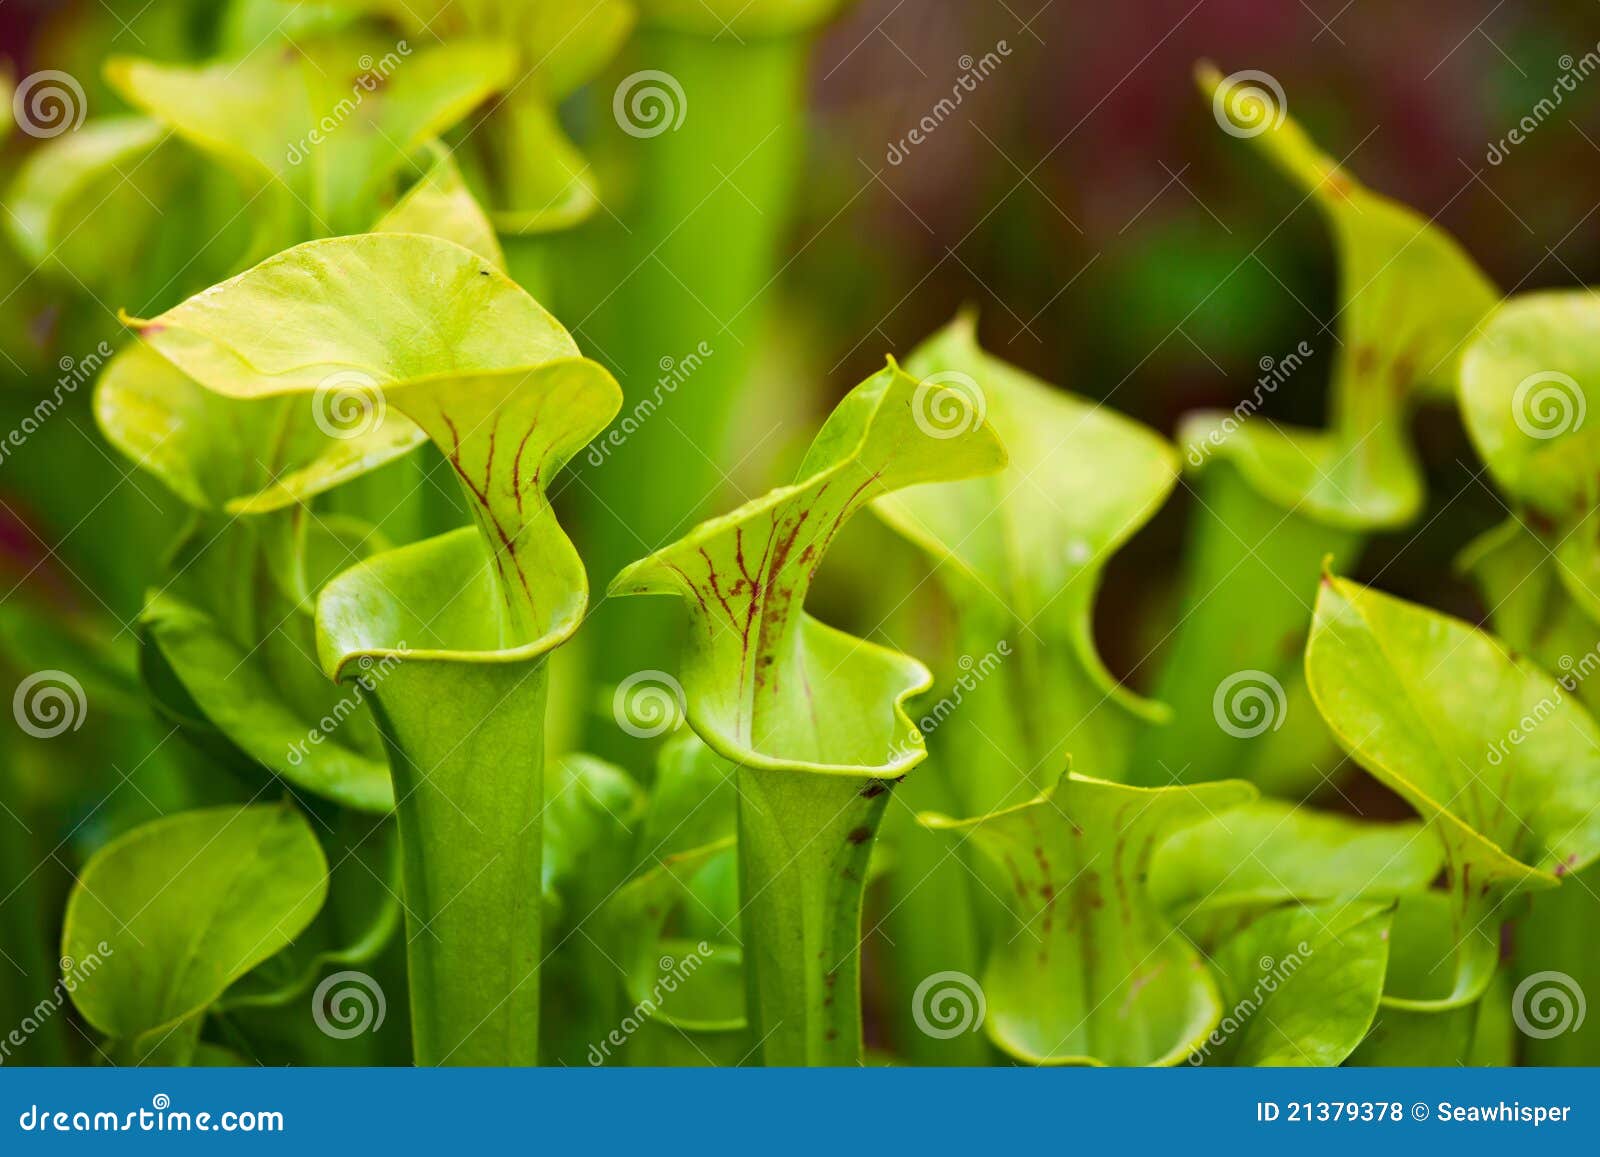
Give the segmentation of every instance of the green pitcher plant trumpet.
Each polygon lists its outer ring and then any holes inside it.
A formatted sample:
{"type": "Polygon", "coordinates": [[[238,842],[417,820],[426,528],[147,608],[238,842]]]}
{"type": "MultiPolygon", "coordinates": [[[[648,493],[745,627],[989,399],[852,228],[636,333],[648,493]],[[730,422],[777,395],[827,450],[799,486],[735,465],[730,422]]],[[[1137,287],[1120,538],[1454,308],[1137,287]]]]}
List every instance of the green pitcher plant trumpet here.
{"type": "Polygon", "coordinates": [[[460,479],[477,525],[375,555],[329,582],[317,597],[317,653],[335,681],[373,663],[394,663],[372,698],[394,782],[404,860],[415,1050],[418,1063],[534,1063],[538,1039],[543,781],[546,656],[578,627],[586,605],[587,580],[575,549],[557,525],[545,491],[564,463],[608,423],[621,401],[616,384],[598,364],[582,358],[565,330],[488,259],[449,240],[400,233],[360,235],[298,246],[136,328],[144,343],[209,390],[245,400],[314,394],[334,375],[358,375],[372,404],[391,408],[437,444],[460,479]]]}
{"type": "MultiPolygon", "coordinates": [[[[389,771],[365,701],[371,683],[390,668],[384,663],[343,694],[329,685],[315,663],[314,595],[334,573],[385,543],[380,527],[348,515],[313,512],[314,500],[410,453],[426,439],[422,429],[399,413],[381,412],[364,389],[377,379],[348,366],[329,373],[308,397],[282,394],[229,395],[208,388],[148,342],[137,342],[116,353],[95,384],[96,421],[110,443],[183,500],[196,514],[171,558],[173,575],[148,595],[140,620],[155,649],[146,658],[169,674],[165,708],[192,733],[216,733],[227,750],[240,752],[300,788],[362,811],[386,813],[394,806],[389,771]]],[[[439,157],[427,175],[375,224],[374,231],[428,233],[458,242],[498,267],[503,261],[492,231],[447,155],[439,157]]],[[[389,494],[374,514],[412,504],[424,481],[415,477],[411,493],[389,494]]]]}
{"type": "Polygon", "coordinates": [[[712,749],[738,766],[740,898],[751,1024],[768,1064],[858,1063],[860,1057],[859,948],[862,897],[873,839],[895,784],[925,756],[921,732],[906,713],[905,700],[930,685],[932,675],[915,659],[825,626],[804,612],[805,594],[830,542],[849,518],[884,493],[996,471],[1007,461],[998,436],[974,411],[954,432],[931,424],[933,397],[926,386],[891,363],[844,398],[816,436],[793,483],[697,527],[686,538],[626,568],[611,585],[613,594],[670,594],[685,601],[691,625],[681,668],[690,724],[712,749]]]}

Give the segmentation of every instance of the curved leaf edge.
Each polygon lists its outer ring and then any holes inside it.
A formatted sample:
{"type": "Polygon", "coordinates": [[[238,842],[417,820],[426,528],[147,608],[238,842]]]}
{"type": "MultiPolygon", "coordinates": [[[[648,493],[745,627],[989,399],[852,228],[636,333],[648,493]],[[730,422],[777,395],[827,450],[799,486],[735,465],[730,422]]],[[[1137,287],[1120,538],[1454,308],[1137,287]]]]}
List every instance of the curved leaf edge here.
{"type": "MultiPolygon", "coordinates": [[[[1027,627],[1004,600],[992,592],[962,556],[928,531],[888,495],[869,504],[872,513],[895,532],[931,558],[936,566],[946,565],[965,578],[967,587],[990,607],[1021,627],[1027,627]]],[[[1093,684],[1112,702],[1142,722],[1161,725],[1171,722],[1172,710],[1166,703],[1144,696],[1114,677],[1096,647],[1091,623],[1088,630],[1073,630],[1069,643],[1093,684]]],[[[1131,540],[1167,502],[1178,482],[1180,461],[1178,450],[1166,439],[1117,412],[1115,417],[1146,437],[1151,446],[1158,449],[1172,470],[1169,483],[1107,541],[1104,552],[1106,562],[1131,540]]],[[[977,342],[977,308],[966,305],[943,329],[927,339],[929,343],[947,335],[969,344],[975,359],[1000,361],[977,342]]],[[[1089,606],[1093,608],[1105,577],[1103,565],[1086,595],[1089,606]]],[[[1037,384],[1088,406],[1097,404],[1040,380],[1037,384]]],[[[1008,365],[1010,372],[1023,372],[1008,365]]]]}
{"type": "MultiPolygon", "coordinates": [[[[799,616],[817,628],[848,642],[853,649],[875,657],[902,674],[901,687],[892,700],[893,719],[905,739],[899,756],[878,764],[843,764],[778,758],[764,754],[723,734],[691,697],[686,714],[691,725],[713,751],[736,764],[757,769],[821,774],[861,779],[898,780],[927,757],[924,737],[906,707],[908,700],[932,688],[934,675],[922,661],[889,647],[851,635],[807,615],[802,609],[799,616]]],[[[686,600],[693,592],[682,579],[662,577],[657,560],[668,548],[712,540],[833,476],[851,468],[870,439],[871,421],[862,423],[860,437],[830,464],[796,482],[778,487],[726,513],[698,523],[684,538],[623,568],[608,584],[606,597],[641,595],[672,595],[686,600]]],[[[907,376],[894,357],[889,356],[880,374],[907,376]]],[[[1000,469],[1007,461],[1003,446],[998,443],[1000,469]]],[[[840,412],[837,408],[824,424],[824,430],[840,412]]]]}
{"type": "MultiPolygon", "coordinates": [[[[1069,769],[1063,773],[1056,787],[1039,793],[1033,799],[973,818],[959,819],[936,812],[920,812],[915,816],[919,824],[930,831],[945,832],[968,831],[995,818],[1019,812],[1049,801],[1060,787],[1069,781],[1116,788],[1150,796],[1175,789],[1171,787],[1148,787],[1125,784],[1080,774],[1069,769]]],[[[1208,1003],[1204,1027],[1189,1039],[1180,1042],[1151,1062],[1148,1067],[1175,1067],[1203,1047],[1225,1012],[1220,985],[1216,977],[1199,952],[1175,927],[1171,935],[1178,937],[1196,963],[1202,966],[1196,971],[1208,1003]]],[[[992,1021],[985,1024],[985,1033],[994,1045],[1009,1056],[1037,1067],[1114,1067],[1108,1062],[1090,1055],[1042,1057],[1005,1038],[992,1021]]],[[[1227,787],[1242,793],[1234,803],[1247,803],[1260,796],[1258,789],[1246,780],[1220,780],[1176,789],[1191,792],[1197,787],[1212,789],[1227,787]]]]}
{"type": "MultiPolygon", "coordinates": [[[[287,800],[274,804],[224,805],[172,813],[133,828],[102,845],[92,859],[98,859],[142,839],[149,839],[152,830],[183,822],[199,814],[212,813],[238,813],[250,807],[276,807],[299,814],[299,810],[287,800]]],[[[154,1037],[170,1035],[186,1022],[208,1010],[209,1005],[182,1013],[161,1024],[142,1031],[137,1040],[148,1040],[154,1037]]],[[[323,870],[321,894],[307,921],[306,927],[325,904],[327,895],[328,866],[320,842],[313,837],[311,841],[323,870]]],[[[62,956],[66,958],[66,946],[70,943],[74,924],[74,907],[70,902],[64,912],[60,940],[62,956]]],[[[217,998],[217,1004],[223,1000],[225,993],[217,998]]],[[[100,1032],[107,1032],[102,1027],[94,1025],[100,1032]]]]}
{"type": "MultiPolygon", "coordinates": [[[[1464,837],[1466,842],[1482,850],[1487,858],[1513,880],[1512,893],[1531,889],[1544,890],[1561,886],[1561,878],[1553,873],[1521,861],[1457,816],[1445,805],[1435,800],[1404,775],[1387,766],[1371,770],[1382,773],[1382,778],[1417,809],[1425,821],[1439,820],[1464,837]]],[[[1307,650],[1307,686],[1314,703],[1344,750],[1352,753],[1356,744],[1327,713],[1317,689],[1317,681],[1309,676],[1310,646],[1307,650]]],[[[1526,659],[1512,654],[1498,638],[1469,624],[1461,624],[1483,637],[1512,666],[1522,672],[1537,671],[1526,659]]],[[[1341,588],[1369,589],[1325,571],[1322,580],[1323,587],[1337,591],[1341,588]]],[[[1588,864],[1576,864],[1571,870],[1580,870],[1588,864]]]]}

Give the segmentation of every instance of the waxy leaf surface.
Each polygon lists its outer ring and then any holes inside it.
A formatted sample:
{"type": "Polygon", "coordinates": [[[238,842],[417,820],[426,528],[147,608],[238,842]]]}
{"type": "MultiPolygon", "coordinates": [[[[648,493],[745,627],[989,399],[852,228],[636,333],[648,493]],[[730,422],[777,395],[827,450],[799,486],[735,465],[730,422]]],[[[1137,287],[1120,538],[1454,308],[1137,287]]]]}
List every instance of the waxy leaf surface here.
{"type": "MultiPolygon", "coordinates": [[[[1553,550],[1547,536],[1513,519],[1486,533],[1466,549],[1459,564],[1477,580],[1497,635],[1552,673],[1594,714],[1600,707],[1600,623],[1573,594],[1573,575],[1553,550]]],[[[1593,951],[1589,934],[1600,914],[1600,868],[1594,866],[1563,880],[1562,888],[1530,897],[1529,911],[1516,922],[1513,935],[1516,977],[1551,971],[1569,976],[1585,994],[1600,990],[1600,956],[1593,951]]],[[[1519,1053],[1525,1065],[1588,1064],[1600,1063],[1600,1018],[1591,1017],[1550,1036],[1521,1036],[1519,1053]]]]}
{"type": "Polygon", "coordinates": [[[107,79],[125,99],[234,171],[251,189],[263,188],[268,214],[262,243],[274,247],[301,238],[365,228],[396,173],[437,134],[456,122],[509,80],[515,56],[506,45],[469,41],[416,47],[376,37],[345,36],[286,46],[268,45],[240,60],[198,66],[167,64],[134,58],[113,58],[106,66],[107,79]]]}
{"type": "Polygon", "coordinates": [[[1495,639],[1463,623],[1352,583],[1328,576],[1321,585],[1307,659],[1308,684],[1319,709],[1349,754],[1414,807],[1444,843],[1452,903],[1450,933],[1440,951],[1441,972],[1454,980],[1425,995],[1394,993],[1391,998],[1421,1008],[1447,1008],[1469,1003],[1481,995],[1499,959],[1499,925],[1513,913],[1503,905],[1523,891],[1554,887],[1562,876],[1600,858],[1600,815],[1592,805],[1600,786],[1600,729],[1555,677],[1508,653],[1495,639]]]}
{"type": "Polygon", "coordinates": [[[1496,311],[1462,358],[1460,390],[1464,419],[1497,485],[1508,494],[1553,518],[1568,519],[1591,508],[1600,489],[1594,465],[1600,461],[1600,304],[1590,290],[1539,293],[1513,298],[1496,311]]]}
{"type": "Polygon", "coordinates": [[[1215,982],[1201,957],[1149,894],[1147,878],[1156,846],[1180,827],[1255,798],[1255,788],[1237,781],[1183,787],[1133,788],[1068,773],[1048,796],[977,819],[958,821],[936,815],[924,816],[924,824],[961,835],[1005,873],[1013,922],[996,940],[982,980],[990,1039],[1012,1056],[1038,1064],[1170,1065],[1183,1061],[1216,1026],[1224,1008],[1215,982]]]}
{"type": "Polygon", "coordinates": [[[328,578],[371,551],[370,529],[336,517],[318,518],[302,507],[249,520],[198,520],[180,543],[172,559],[173,576],[148,595],[139,620],[170,669],[211,726],[253,760],[299,788],[363,811],[386,813],[394,804],[388,769],[366,702],[387,668],[366,665],[346,689],[333,686],[311,660],[316,648],[311,595],[328,578]]]}
{"type": "Polygon", "coordinates": [[[1366,822],[1277,800],[1264,799],[1205,818],[1176,833],[1157,850],[1151,866],[1151,891],[1168,910],[1216,909],[1232,906],[1363,897],[1379,898],[1426,890],[1443,866],[1443,853],[1438,838],[1417,822],[1381,824],[1366,822]]]}
{"type": "Polygon", "coordinates": [[[535,301],[483,256],[450,241],[408,233],[378,233],[309,243],[283,253],[138,327],[144,340],[203,386],[237,399],[314,394],[332,378],[349,383],[373,415],[397,411],[427,434],[454,469],[477,525],[388,551],[350,569],[322,588],[317,605],[318,653],[327,672],[338,680],[355,664],[392,664],[375,693],[399,810],[408,911],[414,1047],[419,1064],[530,1064],[538,1060],[541,944],[545,656],[575,631],[588,601],[584,566],[555,519],[546,490],[557,471],[617,412],[621,390],[601,367],[578,356],[572,338],[535,301]]]}
{"type": "MultiPolygon", "coordinates": [[[[408,452],[425,440],[425,434],[405,417],[377,408],[370,377],[358,370],[333,371],[310,397],[237,396],[206,388],[141,341],[119,352],[95,385],[96,420],[111,443],[195,508],[253,515],[305,503],[314,496],[368,472],[408,452]]],[[[486,217],[466,189],[452,159],[441,152],[425,175],[374,225],[374,232],[423,234],[461,244],[503,270],[505,261],[486,217]]]]}
{"type": "Polygon", "coordinates": [[[622,887],[607,906],[606,915],[624,968],[629,999],[667,1026],[690,1033],[727,1033],[747,1027],[741,948],[734,925],[723,924],[715,908],[704,899],[707,889],[726,888],[737,879],[732,869],[734,840],[731,836],[702,847],[669,855],[622,887]],[[671,925],[694,929],[711,922],[714,929],[698,939],[686,933],[672,934],[671,925]],[[663,983],[663,975],[673,977],[669,990],[663,983]],[[687,974],[678,966],[691,960],[687,974]]]}
{"type": "Polygon", "coordinates": [[[338,665],[368,650],[392,651],[403,639],[412,651],[514,650],[542,639],[544,650],[574,630],[587,595],[582,563],[556,523],[542,490],[556,470],[604,424],[620,403],[615,382],[598,366],[579,357],[570,336],[536,302],[483,257],[446,240],[410,234],[371,234],[308,243],[279,255],[138,327],[144,341],[194,380],[226,397],[249,400],[348,388],[380,430],[392,409],[433,438],[465,486],[489,551],[487,581],[501,608],[483,616],[471,576],[486,560],[471,535],[417,545],[429,564],[419,571],[390,559],[385,566],[453,585],[449,592],[407,590],[407,577],[396,576],[382,607],[353,605],[343,623],[352,633],[338,665]]]}
{"type": "Polygon", "coordinates": [[[1222,990],[1229,1009],[1209,1043],[1206,1059],[1235,1066],[1337,1066],[1360,1045],[1379,1009],[1387,964],[1391,908],[1379,903],[1348,903],[1315,907],[1289,906],[1266,913],[1221,946],[1211,959],[1222,976],[1222,990]]]}
{"type": "Polygon", "coordinates": [[[87,1021],[111,1038],[132,1045],[136,1053],[167,1046],[164,1037],[182,1038],[185,1023],[216,1001],[233,982],[295,939],[317,914],[327,893],[327,864],[308,822],[290,805],[257,805],[186,812],[147,824],[106,846],[85,867],[67,905],[61,955],[75,962],[100,961],[91,982],[78,984],[72,997],[87,1021]]]}
{"type": "Polygon", "coordinates": [[[806,594],[828,547],[850,516],[879,496],[909,486],[991,473],[1005,464],[1005,452],[993,429],[979,418],[949,430],[930,424],[923,386],[892,363],[847,395],[818,432],[800,469],[798,481],[695,528],[686,538],[621,571],[610,588],[616,594],[674,594],[686,601],[691,623],[681,671],[690,724],[712,750],[737,765],[739,882],[752,1031],[768,1064],[856,1064],[861,1057],[860,918],[873,841],[894,781],[925,757],[922,734],[905,713],[905,700],[932,682],[926,667],[907,656],[825,626],[804,612],[806,594]]]}
{"type": "Polygon", "coordinates": [[[110,117],[86,123],[80,130],[54,139],[30,154],[23,162],[6,194],[6,227],[17,248],[36,268],[47,268],[54,264],[81,271],[63,252],[77,228],[85,228],[85,242],[113,245],[130,230],[130,221],[119,221],[119,231],[82,225],[82,217],[97,210],[101,201],[108,200],[125,173],[139,166],[166,134],[158,122],[142,117],[110,117]]]}
{"type": "Polygon", "coordinates": [[[922,736],[902,708],[907,696],[927,686],[931,677],[921,663],[818,623],[803,611],[811,579],[833,537],[849,517],[884,493],[927,482],[944,481],[992,472],[1005,463],[1005,452],[992,427],[978,421],[951,436],[931,428],[918,408],[921,384],[891,363],[842,400],[815,439],[800,470],[800,480],[695,528],[686,538],[627,568],[612,583],[613,594],[674,594],[686,601],[691,624],[682,670],[690,722],[713,750],[744,766],[830,771],[853,776],[897,777],[923,757],[922,736]]]}
{"type": "Polygon", "coordinates": [[[636,14],[627,0],[596,0],[590,3],[527,3],[520,0],[338,0],[355,8],[385,15],[424,42],[442,39],[449,43],[491,43],[514,51],[514,64],[503,91],[473,128],[471,143],[483,146],[494,226],[508,234],[534,234],[570,227],[592,214],[600,203],[588,161],[566,135],[556,111],[558,103],[597,75],[616,52],[632,28],[636,14]]]}
{"type": "MultiPolygon", "coordinates": [[[[309,396],[231,397],[206,388],[141,340],[117,354],[96,385],[95,416],[109,441],[204,514],[186,534],[173,561],[174,575],[150,596],[142,617],[154,642],[210,723],[253,759],[304,789],[365,810],[387,811],[394,801],[387,767],[364,702],[374,683],[367,669],[342,693],[306,659],[316,653],[311,618],[314,594],[330,576],[387,544],[372,527],[311,509],[311,499],[413,450],[426,436],[419,427],[368,389],[374,378],[354,369],[335,374],[309,396]]],[[[378,229],[458,240],[493,262],[500,258],[492,231],[447,156],[440,153],[431,169],[379,223],[378,229]]],[[[387,501],[402,507],[412,496],[395,492],[387,501]]]]}
{"type": "Polygon", "coordinates": [[[1495,313],[1461,359],[1460,396],[1464,421],[1497,486],[1544,528],[1561,582],[1590,617],[1600,620],[1600,308],[1591,290],[1531,294],[1509,300],[1495,313]]]}

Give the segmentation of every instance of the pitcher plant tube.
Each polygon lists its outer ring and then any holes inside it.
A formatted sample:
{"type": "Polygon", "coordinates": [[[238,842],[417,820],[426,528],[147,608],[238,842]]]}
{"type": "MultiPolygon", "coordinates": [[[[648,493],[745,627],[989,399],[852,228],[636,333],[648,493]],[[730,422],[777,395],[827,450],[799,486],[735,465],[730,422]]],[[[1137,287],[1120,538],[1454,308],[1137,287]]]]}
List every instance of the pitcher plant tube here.
{"type": "Polygon", "coordinates": [[[298,246],[137,328],[143,341],[205,387],[241,400],[315,394],[334,375],[356,375],[380,419],[416,426],[441,449],[460,480],[476,525],[379,554],[330,581],[317,598],[318,655],[336,681],[375,664],[392,667],[375,688],[373,700],[393,776],[404,857],[415,1050],[419,1064],[534,1063],[537,1047],[541,945],[540,820],[543,810],[545,657],[578,627],[588,598],[583,565],[551,512],[545,490],[556,473],[615,414],[621,394],[607,372],[584,358],[558,323],[488,259],[453,242],[414,234],[370,234],[298,246]]]}
{"type": "Polygon", "coordinates": [[[993,428],[978,419],[951,433],[928,424],[929,390],[891,363],[840,402],[809,448],[796,482],[697,527],[685,539],[625,569],[611,586],[614,594],[671,594],[685,601],[691,626],[681,668],[690,724],[712,749],[738,766],[740,895],[750,1022],[767,1064],[858,1063],[861,1047],[859,938],[862,900],[872,842],[894,785],[925,756],[922,737],[905,712],[905,700],[931,682],[927,669],[909,657],[827,627],[804,612],[805,597],[830,542],[849,518],[875,498],[902,488],[993,472],[1007,460],[993,428]]]}

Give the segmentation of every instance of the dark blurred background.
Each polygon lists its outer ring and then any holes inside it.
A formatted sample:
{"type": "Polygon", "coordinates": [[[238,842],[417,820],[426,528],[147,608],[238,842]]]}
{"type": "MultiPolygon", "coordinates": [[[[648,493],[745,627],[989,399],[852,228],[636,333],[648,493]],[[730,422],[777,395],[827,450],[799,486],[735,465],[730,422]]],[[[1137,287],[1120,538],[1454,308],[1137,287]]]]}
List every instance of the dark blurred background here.
{"type": "MultiPolygon", "coordinates": [[[[1337,309],[1334,256],[1320,213],[1247,143],[1221,133],[1191,79],[1196,60],[1269,73],[1283,86],[1290,114],[1364,182],[1438,220],[1507,293],[1594,282],[1600,253],[1600,74],[1583,78],[1536,130],[1494,165],[1489,150],[1598,47],[1600,6],[1461,0],[1142,0],[1094,7],[1036,0],[875,0],[857,5],[824,39],[815,70],[816,162],[788,276],[792,300],[818,320],[817,338],[838,386],[875,369],[884,350],[903,352],[968,302],[981,310],[983,342],[1000,355],[1080,394],[1104,400],[1170,434],[1188,409],[1232,405],[1250,392],[1261,358],[1279,358],[1305,340],[1317,353],[1264,407],[1270,417],[1319,426],[1335,342],[1325,328],[1337,309]],[[959,80],[965,57],[980,59],[1003,41],[1011,52],[925,140],[895,165],[888,152],[959,80]]],[[[1476,619],[1481,609],[1450,571],[1456,550],[1504,515],[1453,412],[1444,407],[1420,414],[1417,433],[1430,471],[1430,510],[1421,525],[1374,541],[1361,569],[1391,590],[1476,619]]],[[[1116,629],[1171,571],[1182,542],[1186,489],[1113,563],[1100,604],[1101,642],[1112,665],[1138,682],[1139,640],[1116,629]]]]}

